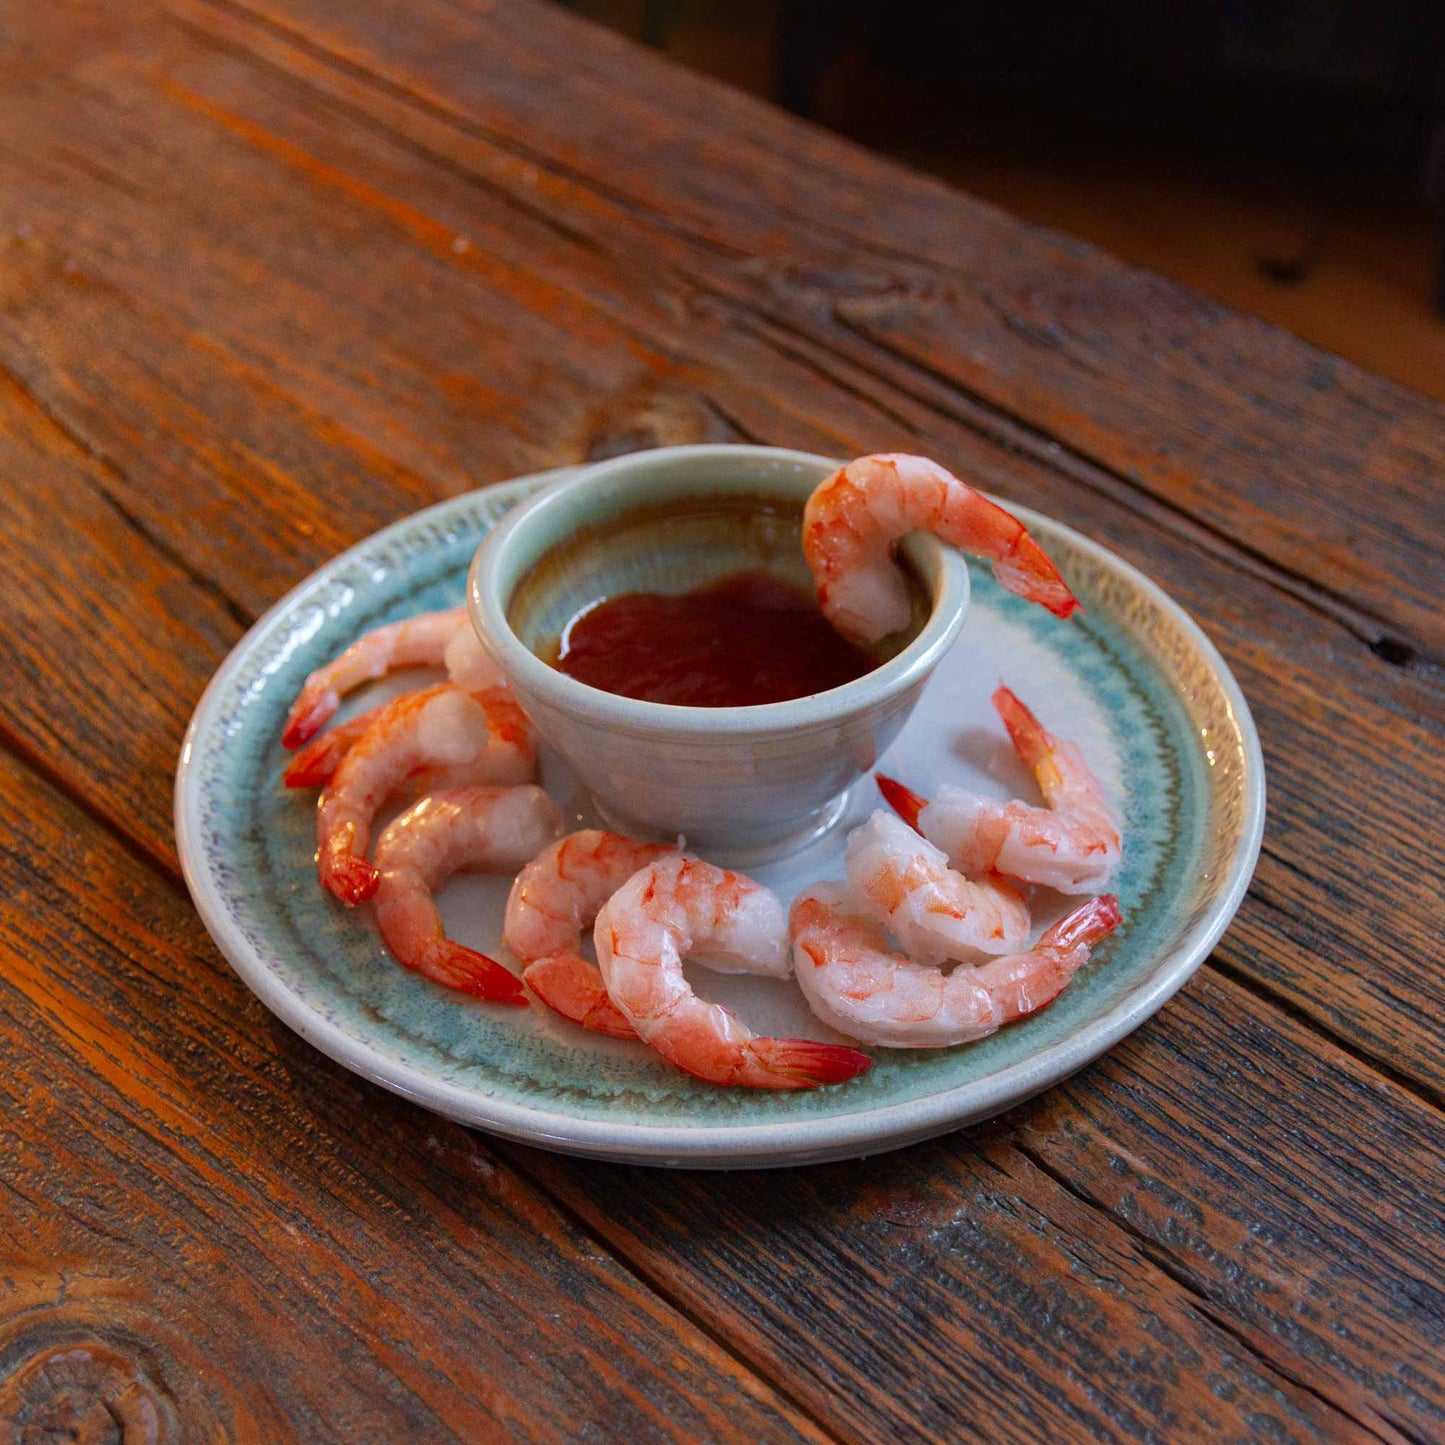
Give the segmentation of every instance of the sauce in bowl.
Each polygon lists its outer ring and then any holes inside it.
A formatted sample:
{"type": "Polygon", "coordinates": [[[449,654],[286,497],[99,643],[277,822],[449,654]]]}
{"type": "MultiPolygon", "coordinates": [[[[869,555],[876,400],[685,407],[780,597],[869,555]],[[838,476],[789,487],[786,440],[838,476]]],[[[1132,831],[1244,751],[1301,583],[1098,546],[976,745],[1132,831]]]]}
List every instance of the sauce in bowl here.
{"type": "Polygon", "coordinates": [[[915,606],[911,627],[867,650],[847,641],[823,616],[801,547],[802,505],[747,492],[685,499],[636,508],[580,529],[545,551],[519,581],[508,606],[508,625],[536,657],[579,682],[615,695],[653,703],[702,708],[741,707],[790,701],[829,691],[872,672],[909,642],[928,616],[929,598],[910,573],[915,606]]]}
{"type": "Polygon", "coordinates": [[[881,659],[844,639],[825,619],[814,597],[762,571],[741,571],[678,596],[649,592],[626,593],[592,604],[574,617],[559,640],[554,666],[580,681],[614,694],[665,704],[702,707],[746,706],[791,700],[842,685],[873,670],[881,659]]]}

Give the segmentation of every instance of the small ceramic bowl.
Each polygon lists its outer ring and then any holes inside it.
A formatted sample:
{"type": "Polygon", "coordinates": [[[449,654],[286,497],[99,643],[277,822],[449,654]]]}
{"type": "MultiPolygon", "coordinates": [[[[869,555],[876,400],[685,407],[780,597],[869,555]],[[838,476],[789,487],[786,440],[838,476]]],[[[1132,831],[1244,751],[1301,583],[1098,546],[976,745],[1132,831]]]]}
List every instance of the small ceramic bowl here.
{"type": "Polygon", "coordinates": [[[899,650],[868,674],[835,688],[790,701],[743,707],[686,707],[636,700],[593,688],[551,667],[535,653],[588,603],[634,590],[680,593],[744,567],[759,567],[801,586],[810,585],[797,529],[716,527],[688,514],[687,502],[757,496],[795,510],[838,462],[805,453],[758,446],[701,445],[662,449],[618,458],[540,492],[510,513],[486,536],[469,570],[468,603],[473,625],[545,740],[577,772],[607,823],[622,832],[665,838],[685,835],[689,847],[720,862],[755,863],[790,852],[827,830],[843,813],[849,791],[900,731],[928,678],[962,626],[969,597],[968,569],[961,556],[925,537],[909,538],[901,553],[927,599],[899,650]]]}

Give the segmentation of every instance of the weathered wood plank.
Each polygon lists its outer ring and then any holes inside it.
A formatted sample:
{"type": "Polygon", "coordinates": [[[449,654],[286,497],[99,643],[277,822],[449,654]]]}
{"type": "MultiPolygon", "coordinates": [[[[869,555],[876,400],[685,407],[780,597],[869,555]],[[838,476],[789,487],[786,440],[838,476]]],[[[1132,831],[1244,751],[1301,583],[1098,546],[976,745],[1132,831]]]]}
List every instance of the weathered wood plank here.
{"type": "MultiPolygon", "coordinates": [[[[8,736],[108,822],[169,863],[168,778],[185,712],[236,626],[345,541],[468,481],[652,441],[735,434],[841,452],[913,444],[1110,542],[1206,618],[1255,702],[1274,774],[1274,821],[1258,887],[1220,952],[1224,965],[1430,1096],[1441,1074],[1432,811],[1442,712],[1436,679],[1365,651],[1388,625],[1414,637],[1431,536],[1405,533],[1438,447],[1438,414],[1303,348],[1076,252],[529,5],[477,18],[431,8],[325,16],[303,35],[185,0],[175,29],[87,5],[31,7],[7,35],[1,105],[0,475],[27,483],[5,506],[7,575],[30,602],[5,661],[37,694],[0,705],[8,736]],[[1354,468],[1391,488],[1329,513],[1361,531],[1358,576],[1306,556],[1311,516],[1354,468]],[[74,655],[88,677],[113,674],[107,637],[154,694],[130,709],[55,673],[74,655]],[[702,116],[724,122],[737,146],[709,146],[702,116]],[[1249,357],[1271,366],[1268,387],[1241,380],[1249,357]],[[1157,388],[1136,379],[1163,337],[1157,388]]],[[[172,891],[42,788],[48,823],[25,831],[36,785],[22,773],[25,807],[10,806],[1,998],[21,1179],[59,1183],[10,1202],[24,1226],[17,1299],[99,1336],[88,1370],[115,1401],[151,1394],[201,1437],[336,1433],[568,1435],[598,1387],[568,1352],[623,1396],[603,1435],[808,1431],[806,1420],[648,1292],[649,1283],[724,1340],[843,1436],[1234,1435],[1427,1437],[1440,1429],[1439,1116],[1230,982],[1206,979],[1099,1067],[988,1129],[889,1159],[783,1176],[665,1177],[509,1153],[644,1275],[642,1286],[478,1144],[331,1068],[244,998],[172,891]],[[275,1308],[316,1355],[279,1356],[266,1327],[275,1308]],[[225,1373],[268,1385],[246,1400],[208,1384],[225,1373]],[[209,1307],[217,1297],[243,1322],[228,1338],[209,1307]],[[550,1393],[527,1389],[540,1358],[550,1393]]]]}
{"type": "Polygon", "coordinates": [[[101,467],[68,439],[5,370],[0,367],[0,566],[3,570],[7,620],[0,632],[0,672],[7,680],[0,712],[0,736],[12,742],[154,857],[175,868],[173,833],[164,779],[174,771],[184,730],[198,693],[241,631],[226,595],[156,544],[135,517],[111,499],[101,467]]]}
{"type": "Polygon", "coordinates": [[[647,442],[736,434],[842,452],[898,444],[933,451],[988,485],[1071,520],[1144,566],[1209,623],[1257,705],[1274,781],[1270,857],[1281,860],[1273,897],[1289,906],[1246,913],[1237,965],[1345,1038],[1428,1086],[1443,1070],[1440,980],[1418,966],[1437,936],[1429,868],[1443,696],[1427,672],[1390,666],[1307,594],[1297,607],[1276,593],[1289,579],[1097,468],[1059,458],[1015,435],[980,436],[956,396],[902,390],[868,358],[840,358],[824,343],[704,292],[678,272],[662,281],[629,255],[603,256],[522,208],[515,159],[389,96],[381,136],[313,88],[327,82],[353,111],[377,91],[267,32],[229,28],[222,41],[262,44],[264,66],[299,65],[305,86],[184,33],[170,38],[161,77],[125,52],[86,69],[88,89],[51,113],[16,115],[32,153],[63,133],[54,183],[15,182],[28,207],[43,206],[49,229],[21,238],[14,360],[62,428],[91,442],[108,492],[199,577],[222,576],[243,618],[339,544],[451,487],[464,466],[502,466],[495,424],[534,402],[519,378],[545,373],[560,318],[575,317],[581,357],[599,353],[586,387],[550,392],[534,421],[532,464],[647,442]],[[446,312],[535,322],[509,334],[503,370],[487,371],[498,345],[486,340],[466,362],[479,405],[462,430],[440,390],[397,376],[382,390],[332,380],[320,400],[309,393],[312,351],[344,359],[358,376],[405,369],[432,376],[429,328],[440,286],[466,300],[446,312]],[[297,314],[248,304],[245,277],[294,286],[296,267],[310,298],[297,314]],[[367,264],[390,288],[353,305],[352,273],[333,264],[362,233],[367,264]],[[137,200],[96,208],[86,202],[86,170],[126,175],[137,200]],[[387,462],[383,447],[405,431],[429,437],[424,474],[387,462]],[[184,242],[188,265],[176,270],[164,245],[132,239],[147,211],[184,242]],[[234,200],[207,206],[186,178],[204,171],[234,200]],[[1331,796],[1359,800],[1350,829],[1337,828],[1331,796]],[[56,245],[78,246],[77,227],[89,240],[67,271],[56,245]],[[103,369],[91,356],[90,336],[109,338],[103,369]],[[259,507],[249,502],[258,473],[272,480],[259,507]],[[1350,906],[1320,914],[1321,899],[1348,896],[1350,906]],[[505,189],[478,196],[473,174],[505,189]],[[184,484],[192,504],[180,510],[169,499],[184,484]],[[419,140],[392,127],[430,125],[419,140]],[[302,361],[286,359],[301,327],[302,361]]]}
{"type": "Polygon", "coordinates": [[[183,894],[5,754],[0,752],[0,1088],[6,1120],[0,1146],[0,1413],[24,1440],[43,1435],[65,1352],[83,1344],[98,1353],[75,1387],[87,1408],[132,1386],[183,1439],[438,1440],[492,1439],[822,1439],[804,1416],[629,1274],[478,1139],[334,1067],[269,1016],[218,958],[183,894]]]}
{"type": "Polygon", "coordinates": [[[1445,1159],[1443,1118],[1230,984],[1204,976],[1174,1002],[1167,1020],[1150,1024],[1072,1082],[988,1125],[901,1153],[857,1163],[718,1181],[675,1173],[653,1178],[506,1148],[507,1155],[561,1198],[648,1278],[719,1332],[733,1330],[747,1358],[786,1370],[801,1401],[836,1431],[858,1437],[1182,1439],[1435,1438],[1445,1424],[1444,1203],[1438,1185],[1445,1159]]]}
{"type": "MultiPolygon", "coordinates": [[[[434,0],[356,8],[325,0],[228,1],[226,9],[256,15],[513,151],[520,160],[628,215],[649,246],[724,290],[834,336],[857,331],[924,374],[932,373],[1159,495],[1323,589],[1350,597],[1441,657],[1445,631],[1430,578],[1431,542],[1377,514],[1372,499],[1387,485],[1413,515],[1441,520],[1441,500],[1431,481],[1442,457],[1442,410],[1435,404],[1148,274],[1127,270],[1090,248],[1023,227],[990,208],[800,124],[757,101],[697,76],[680,85],[673,66],[580,20],[527,3],[475,13],[434,0]],[[1369,483],[1346,496],[1333,480],[1343,473],[1369,483]]],[[[570,207],[574,228],[587,211],[570,207]]]]}

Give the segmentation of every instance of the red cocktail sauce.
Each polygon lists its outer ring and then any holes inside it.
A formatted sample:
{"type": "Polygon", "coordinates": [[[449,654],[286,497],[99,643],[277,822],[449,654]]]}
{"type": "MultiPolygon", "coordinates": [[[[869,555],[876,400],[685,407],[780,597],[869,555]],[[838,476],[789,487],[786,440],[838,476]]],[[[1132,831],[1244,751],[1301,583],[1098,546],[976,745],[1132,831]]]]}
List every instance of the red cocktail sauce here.
{"type": "Polygon", "coordinates": [[[825,619],[814,598],[761,572],[741,572],[678,597],[645,592],[624,594],[597,603],[574,618],[563,635],[554,665],[568,676],[611,693],[653,702],[700,707],[754,705],[794,699],[838,686],[872,671],[880,659],[844,639],[825,619]]]}

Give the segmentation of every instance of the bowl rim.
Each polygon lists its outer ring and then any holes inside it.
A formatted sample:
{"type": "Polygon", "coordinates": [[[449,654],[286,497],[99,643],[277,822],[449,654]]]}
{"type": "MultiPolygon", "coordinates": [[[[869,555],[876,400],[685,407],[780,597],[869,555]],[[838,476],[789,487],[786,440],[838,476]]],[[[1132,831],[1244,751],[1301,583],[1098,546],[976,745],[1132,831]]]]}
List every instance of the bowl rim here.
{"type": "Polygon", "coordinates": [[[509,512],[482,540],[467,573],[466,603],[470,621],[483,646],[513,686],[573,716],[620,731],[647,736],[757,736],[789,731],[831,728],[923,682],[955,640],[964,623],[970,600],[969,572],[963,555],[927,536],[913,536],[907,544],[932,564],[938,579],[929,613],[915,638],[896,655],[856,679],[824,691],[781,702],[727,707],[700,707],[652,702],[610,693],[568,676],[538,658],[514,632],[507,617],[507,602],[496,583],[496,558],[538,519],[574,500],[615,484],[619,472],[644,478],[649,471],[724,457],[757,462],[790,462],[820,469],[820,480],[840,466],[837,459],[797,450],[758,445],[717,443],[658,448],[609,459],[544,487],[509,512]]]}

